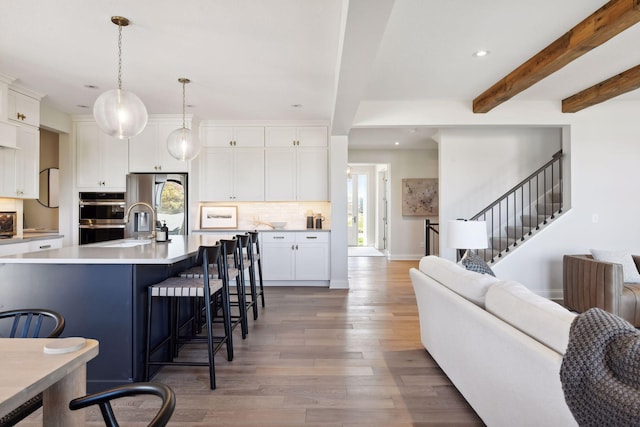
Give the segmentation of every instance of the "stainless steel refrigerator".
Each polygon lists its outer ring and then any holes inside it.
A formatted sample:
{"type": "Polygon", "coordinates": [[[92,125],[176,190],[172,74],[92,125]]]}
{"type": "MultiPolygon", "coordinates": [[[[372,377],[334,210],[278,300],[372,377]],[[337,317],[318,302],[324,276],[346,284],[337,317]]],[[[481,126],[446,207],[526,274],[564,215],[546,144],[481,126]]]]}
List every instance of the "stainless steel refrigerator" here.
{"type": "Polygon", "coordinates": [[[127,175],[126,190],[125,198],[127,211],[134,203],[142,202],[152,207],[155,212],[155,224],[152,224],[152,216],[149,208],[143,205],[136,205],[131,210],[125,230],[125,238],[132,237],[143,237],[152,233],[154,226],[158,228],[165,222],[169,230],[169,236],[187,234],[188,226],[187,221],[188,197],[187,174],[168,173],[164,174],[156,173],[137,173],[127,175]]]}

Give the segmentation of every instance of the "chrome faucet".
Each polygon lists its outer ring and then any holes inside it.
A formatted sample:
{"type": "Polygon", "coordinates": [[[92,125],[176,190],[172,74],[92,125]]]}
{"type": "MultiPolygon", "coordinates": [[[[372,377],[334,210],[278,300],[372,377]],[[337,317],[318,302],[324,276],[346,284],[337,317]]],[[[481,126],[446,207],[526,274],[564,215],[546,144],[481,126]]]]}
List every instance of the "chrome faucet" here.
{"type": "Polygon", "coordinates": [[[128,209],[125,215],[124,220],[125,225],[129,222],[130,214],[133,208],[137,206],[143,206],[147,208],[151,213],[151,239],[155,239],[156,229],[155,210],[150,204],[143,202],[136,202],[131,205],[128,209]]]}

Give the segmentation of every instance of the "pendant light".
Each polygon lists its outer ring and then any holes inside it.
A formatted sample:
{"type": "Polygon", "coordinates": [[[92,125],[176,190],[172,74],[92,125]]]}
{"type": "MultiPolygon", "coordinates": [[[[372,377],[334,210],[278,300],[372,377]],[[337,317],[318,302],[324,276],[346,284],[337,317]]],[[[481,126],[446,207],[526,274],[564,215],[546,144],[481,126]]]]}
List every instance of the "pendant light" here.
{"type": "Polygon", "coordinates": [[[129,19],[118,16],[112,16],[111,21],[118,26],[118,88],[105,92],[99,96],[95,102],[93,109],[93,114],[99,128],[109,135],[122,139],[133,137],[139,134],[146,127],[148,116],[146,108],[142,101],[134,93],[122,90],[122,80],[121,76],[122,62],[122,27],[129,26],[129,19]]]}
{"type": "Polygon", "coordinates": [[[194,159],[199,153],[200,149],[200,145],[192,130],[186,127],[185,114],[185,108],[186,104],[185,99],[185,85],[191,81],[187,78],[179,78],[178,81],[183,85],[182,97],[182,127],[171,132],[168,137],[167,144],[168,150],[172,157],[182,161],[188,161],[194,159]]]}

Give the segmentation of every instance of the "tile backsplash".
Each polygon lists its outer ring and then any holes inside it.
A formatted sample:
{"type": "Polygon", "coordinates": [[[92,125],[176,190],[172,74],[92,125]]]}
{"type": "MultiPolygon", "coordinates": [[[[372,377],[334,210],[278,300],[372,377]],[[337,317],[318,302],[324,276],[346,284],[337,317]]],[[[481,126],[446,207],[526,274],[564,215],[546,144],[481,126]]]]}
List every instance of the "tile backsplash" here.
{"type": "MultiPolygon", "coordinates": [[[[269,223],[273,221],[287,221],[286,229],[306,229],[306,220],[307,214],[322,214],[324,218],[323,225],[323,229],[330,229],[331,225],[331,202],[326,202],[248,202],[244,203],[234,203],[233,206],[237,206],[238,218],[238,229],[270,229],[269,223]]],[[[210,203],[202,202],[200,206],[232,206],[228,203],[210,203]]],[[[193,228],[198,230],[199,226],[193,228]]],[[[200,217],[197,223],[200,224],[200,217]]]]}

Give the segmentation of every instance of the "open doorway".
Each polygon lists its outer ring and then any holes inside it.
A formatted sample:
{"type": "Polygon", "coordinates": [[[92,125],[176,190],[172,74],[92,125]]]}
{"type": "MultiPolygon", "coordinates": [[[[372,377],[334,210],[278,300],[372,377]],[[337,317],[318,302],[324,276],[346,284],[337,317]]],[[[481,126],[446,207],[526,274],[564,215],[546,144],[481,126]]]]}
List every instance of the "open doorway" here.
{"type": "Polygon", "coordinates": [[[388,221],[387,206],[388,182],[387,175],[389,167],[385,164],[349,164],[347,179],[347,199],[348,243],[350,256],[382,256],[386,254],[388,239],[388,221]]]}

